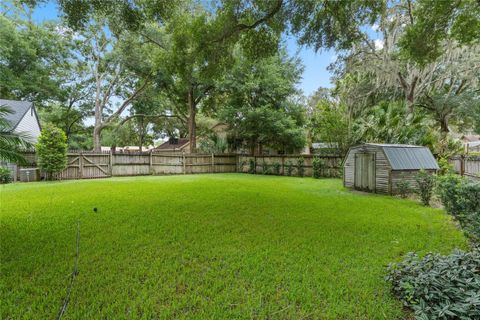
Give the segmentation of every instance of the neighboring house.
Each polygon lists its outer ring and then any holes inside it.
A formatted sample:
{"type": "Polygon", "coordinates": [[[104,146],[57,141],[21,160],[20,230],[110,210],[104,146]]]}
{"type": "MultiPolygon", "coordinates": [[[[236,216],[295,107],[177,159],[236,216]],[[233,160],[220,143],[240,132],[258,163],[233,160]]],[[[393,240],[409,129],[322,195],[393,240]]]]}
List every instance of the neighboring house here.
{"type": "Polygon", "coordinates": [[[461,139],[463,143],[464,147],[465,153],[476,152],[480,152],[480,135],[464,135],[461,139]]]}
{"type": "MultiPolygon", "coordinates": [[[[10,109],[13,113],[8,113],[5,118],[10,124],[10,131],[24,135],[29,142],[36,143],[41,132],[41,128],[38,115],[32,102],[11,100],[0,99],[0,106],[4,106],[10,109]]],[[[0,165],[7,167],[11,172],[13,180],[15,181],[19,178],[23,181],[38,180],[38,170],[34,169],[20,169],[15,163],[0,162],[0,165]]]]}
{"type": "Polygon", "coordinates": [[[399,193],[398,182],[408,181],[413,191],[417,189],[416,177],[421,169],[433,174],[440,168],[431,152],[427,147],[409,145],[383,144],[368,143],[350,148],[344,161],[344,186],[371,192],[389,194],[395,194],[399,193]]]}
{"type": "Polygon", "coordinates": [[[154,146],[142,146],[142,150],[141,151],[139,146],[133,146],[115,147],[101,146],[101,152],[114,152],[119,153],[126,152],[124,153],[133,152],[148,152],[153,149],[154,149],[154,146]]]}
{"type": "Polygon", "coordinates": [[[183,138],[170,138],[169,140],[158,146],[152,151],[157,152],[173,152],[171,153],[180,152],[190,153],[189,146],[190,144],[189,139],[183,138]]]}
{"type": "Polygon", "coordinates": [[[210,128],[210,130],[218,136],[223,139],[227,139],[227,135],[228,125],[224,123],[220,122],[210,128]]]}
{"type": "Polygon", "coordinates": [[[319,155],[339,154],[339,144],[335,142],[330,143],[326,142],[314,142],[311,147],[310,154],[321,154],[319,155]]]}
{"type": "MultiPolygon", "coordinates": [[[[188,138],[169,138],[169,140],[165,142],[153,149],[154,152],[163,152],[180,153],[184,152],[186,153],[190,153],[190,143],[188,138]]],[[[211,126],[209,130],[214,133],[219,137],[226,140],[228,125],[224,123],[220,122],[212,126],[211,126]]],[[[202,139],[205,139],[205,137],[199,136],[197,138],[197,147],[201,143],[202,139]]]]}
{"type": "Polygon", "coordinates": [[[0,99],[0,106],[5,106],[9,108],[13,113],[7,114],[6,117],[7,121],[9,121],[11,125],[11,130],[16,133],[21,133],[26,135],[30,138],[28,140],[33,143],[36,143],[41,131],[41,128],[38,115],[32,102],[22,101],[8,100],[0,99]]]}

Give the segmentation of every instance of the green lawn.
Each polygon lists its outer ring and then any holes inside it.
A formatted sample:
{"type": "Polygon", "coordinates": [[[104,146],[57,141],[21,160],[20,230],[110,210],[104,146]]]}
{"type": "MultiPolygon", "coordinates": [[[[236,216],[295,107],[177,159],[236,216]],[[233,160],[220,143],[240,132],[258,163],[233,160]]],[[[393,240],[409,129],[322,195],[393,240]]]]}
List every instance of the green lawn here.
{"type": "Polygon", "coordinates": [[[64,319],[182,318],[187,319],[395,319],[403,317],[402,307],[391,295],[383,279],[386,265],[412,250],[423,252],[433,250],[445,253],[467,244],[449,218],[441,210],[425,208],[414,202],[383,196],[354,193],[343,188],[339,180],[321,180],[239,174],[220,174],[159,177],[147,177],[20,184],[1,186],[1,257],[1,319],[51,319],[56,317],[62,304],[74,262],[76,221],[80,220],[81,232],[79,270],[64,319]]]}

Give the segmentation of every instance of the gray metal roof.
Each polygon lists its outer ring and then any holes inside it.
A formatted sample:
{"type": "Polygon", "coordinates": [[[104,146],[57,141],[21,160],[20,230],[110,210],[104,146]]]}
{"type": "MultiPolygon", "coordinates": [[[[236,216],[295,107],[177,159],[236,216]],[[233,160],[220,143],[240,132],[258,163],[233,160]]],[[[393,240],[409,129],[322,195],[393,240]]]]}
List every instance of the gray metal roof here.
{"type": "Polygon", "coordinates": [[[0,99],[0,106],[6,106],[14,112],[6,114],[6,120],[10,122],[11,126],[10,130],[11,129],[15,129],[15,128],[24,116],[28,110],[33,106],[32,102],[11,100],[0,99]]]}
{"type": "Polygon", "coordinates": [[[408,170],[429,169],[438,170],[439,167],[433,155],[429,149],[425,147],[408,145],[398,145],[376,144],[383,149],[386,156],[390,163],[392,170],[408,170]]]}

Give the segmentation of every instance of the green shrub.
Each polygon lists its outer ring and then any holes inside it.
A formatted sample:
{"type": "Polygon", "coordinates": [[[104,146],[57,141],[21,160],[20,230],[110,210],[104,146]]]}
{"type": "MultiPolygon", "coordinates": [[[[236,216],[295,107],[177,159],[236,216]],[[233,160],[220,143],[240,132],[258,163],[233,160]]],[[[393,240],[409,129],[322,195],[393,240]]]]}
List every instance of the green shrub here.
{"type": "Polygon", "coordinates": [[[436,189],[437,193],[443,204],[446,211],[454,217],[459,223],[467,235],[475,242],[480,243],[480,183],[468,180],[455,175],[446,175],[438,179],[438,184],[436,189]]]}
{"type": "Polygon", "coordinates": [[[239,166],[239,171],[242,172],[243,172],[245,167],[247,163],[245,160],[241,160],[243,161],[240,161],[239,166]]]}
{"type": "Polygon", "coordinates": [[[256,172],[256,164],[254,159],[250,159],[249,162],[249,168],[248,172],[251,174],[255,174],[256,172]]]}
{"type": "Polygon", "coordinates": [[[386,279],[392,284],[394,293],[405,305],[413,310],[417,319],[480,319],[480,253],[478,249],[471,252],[455,251],[452,255],[442,256],[438,254],[428,254],[423,258],[419,258],[415,253],[409,253],[403,262],[389,265],[389,273],[386,279]]]}
{"type": "Polygon", "coordinates": [[[288,160],[285,164],[286,172],[288,176],[292,176],[294,171],[294,167],[295,168],[292,161],[288,160]]]}
{"type": "Polygon", "coordinates": [[[52,179],[56,173],[61,172],[67,165],[67,145],[65,133],[60,129],[52,125],[48,124],[43,127],[43,128],[36,145],[36,149],[38,158],[38,164],[41,170],[46,173],[48,179],[52,179]]]}
{"type": "Polygon", "coordinates": [[[417,194],[418,193],[420,197],[423,204],[423,205],[427,206],[431,203],[430,202],[433,192],[435,185],[435,176],[429,173],[424,170],[420,170],[416,177],[416,181],[418,186],[417,194]]]}
{"type": "Polygon", "coordinates": [[[269,166],[265,160],[263,160],[262,165],[262,174],[266,175],[270,174],[270,170],[269,166]]]}
{"type": "Polygon", "coordinates": [[[338,178],[344,177],[343,176],[343,167],[340,168],[332,170],[334,171],[334,172],[332,176],[338,178]]]}
{"type": "Polygon", "coordinates": [[[298,176],[303,177],[304,177],[304,170],[305,172],[304,165],[304,159],[305,158],[301,157],[297,159],[297,170],[298,176]]]}
{"type": "Polygon", "coordinates": [[[0,184],[6,184],[12,182],[12,179],[10,170],[8,168],[2,167],[0,165],[0,184]]]}
{"type": "Polygon", "coordinates": [[[325,166],[325,164],[324,160],[319,158],[320,157],[314,157],[313,161],[312,162],[313,178],[319,179],[322,175],[322,171],[325,166]]]}
{"type": "Polygon", "coordinates": [[[273,167],[273,171],[275,175],[280,175],[281,165],[279,162],[274,162],[273,167]]]}
{"type": "Polygon", "coordinates": [[[438,175],[445,175],[453,173],[453,165],[449,163],[448,159],[446,158],[441,158],[440,160],[439,158],[438,164],[440,168],[439,172],[438,170],[438,175]]]}
{"type": "Polygon", "coordinates": [[[408,194],[411,193],[411,186],[409,182],[402,177],[402,178],[396,185],[398,192],[401,198],[407,198],[408,194]]]}

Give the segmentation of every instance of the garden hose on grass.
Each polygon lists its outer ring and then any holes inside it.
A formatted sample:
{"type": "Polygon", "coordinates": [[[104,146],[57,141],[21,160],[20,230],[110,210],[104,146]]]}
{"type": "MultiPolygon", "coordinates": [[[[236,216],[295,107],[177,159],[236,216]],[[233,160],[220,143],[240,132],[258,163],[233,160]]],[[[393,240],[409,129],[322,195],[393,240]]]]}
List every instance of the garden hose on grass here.
{"type": "Polygon", "coordinates": [[[63,301],[63,303],[58,315],[57,319],[60,320],[65,313],[66,310],[70,299],[70,295],[74,284],[75,279],[78,273],[79,247],[80,249],[80,221],[77,221],[76,236],[76,251],[74,265],[70,278],[70,280],[68,286],[66,295],[63,301]]]}

